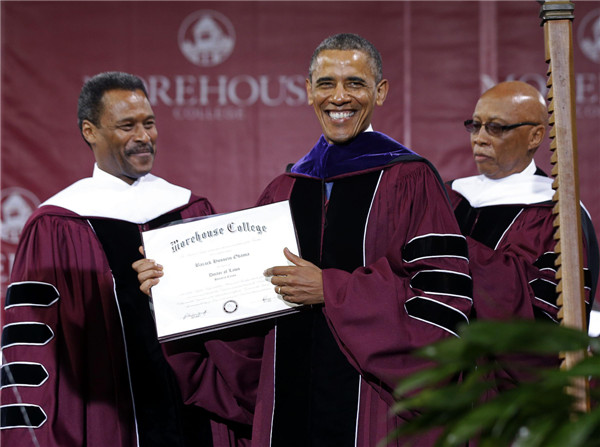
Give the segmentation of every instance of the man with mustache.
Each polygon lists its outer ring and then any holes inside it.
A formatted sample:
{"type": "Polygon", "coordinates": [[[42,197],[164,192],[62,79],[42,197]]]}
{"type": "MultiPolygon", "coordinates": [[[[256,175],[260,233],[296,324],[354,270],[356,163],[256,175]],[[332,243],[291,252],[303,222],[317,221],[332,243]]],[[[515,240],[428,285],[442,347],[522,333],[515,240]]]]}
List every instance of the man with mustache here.
{"type": "MultiPolygon", "coordinates": [[[[478,319],[506,320],[518,318],[545,321],[557,321],[556,260],[553,220],[553,199],[552,179],[548,177],[535,165],[534,154],[543,141],[548,123],[548,110],[543,96],[532,86],[520,80],[500,83],[484,92],[477,103],[472,118],[463,123],[470,136],[474,160],[480,175],[458,179],[448,183],[448,191],[461,231],[467,238],[473,287],[474,315],[478,319]]],[[[598,277],[598,248],[595,233],[588,214],[582,206],[582,230],[584,241],[584,257],[585,299],[589,316],[598,277]]],[[[499,390],[516,378],[515,371],[497,376],[499,390]]],[[[529,364],[537,362],[547,363],[549,359],[524,358],[529,364]]]]}
{"type": "Polygon", "coordinates": [[[157,134],[156,121],[142,79],[126,73],[108,72],[95,75],[84,84],[79,98],[78,123],[81,134],[93,152],[96,161],[92,177],[80,180],[49,199],[31,216],[22,233],[3,310],[3,346],[2,435],[5,446],[35,445],[33,439],[45,447],[85,446],[94,447],[153,447],[199,445],[212,446],[210,423],[203,414],[196,414],[190,431],[185,428],[186,415],[175,378],[162,353],[147,297],[140,292],[136,276],[130,265],[139,258],[140,232],[171,221],[214,213],[208,200],[150,174],[155,159],[157,134]],[[186,440],[186,433],[193,433],[193,437],[186,440]]]}

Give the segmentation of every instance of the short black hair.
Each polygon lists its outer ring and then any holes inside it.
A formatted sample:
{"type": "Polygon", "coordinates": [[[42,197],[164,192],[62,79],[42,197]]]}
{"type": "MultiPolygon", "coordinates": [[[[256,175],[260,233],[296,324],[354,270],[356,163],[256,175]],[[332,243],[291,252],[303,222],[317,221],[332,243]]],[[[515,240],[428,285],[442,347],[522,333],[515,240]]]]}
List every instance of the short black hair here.
{"type": "Polygon", "coordinates": [[[102,72],[92,77],[85,82],[81,90],[78,102],[78,126],[81,132],[83,120],[88,120],[98,127],[102,109],[102,99],[105,92],[112,90],[121,90],[132,91],[141,90],[148,97],[146,89],[142,79],[134,75],[122,72],[102,72]]]}
{"type": "Polygon", "coordinates": [[[312,81],[312,75],[317,58],[322,51],[329,50],[356,50],[364,52],[368,57],[377,84],[383,79],[382,62],[381,55],[375,46],[366,39],[356,34],[348,33],[341,33],[328,37],[319,44],[313,53],[310,63],[308,76],[311,83],[312,81]]]}

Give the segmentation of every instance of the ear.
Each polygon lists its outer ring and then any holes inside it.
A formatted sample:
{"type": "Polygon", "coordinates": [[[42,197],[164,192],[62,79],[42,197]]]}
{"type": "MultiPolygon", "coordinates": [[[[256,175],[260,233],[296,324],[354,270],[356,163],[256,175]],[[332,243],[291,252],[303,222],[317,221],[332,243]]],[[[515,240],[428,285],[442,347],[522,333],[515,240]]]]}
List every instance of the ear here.
{"type": "Polygon", "coordinates": [[[534,127],[530,130],[529,136],[529,140],[528,149],[537,149],[541,144],[545,135],[545,125],[541,124],[534,127]]]}
{"type": "Polygon", "coordinates": [[[82,134],[84,138],[88,143],[91,147],[95,144],[97,137],[97,128],[94,124],[87,120],[82,121],[82,134]]]}
{"type": "Polygon", "coordinates": [[[308,105],[312,105],[313,104],[312,91],[312,86],[311,82],[309,78],[306,78],[305,81],[306,90],[307,94],[308,105]]]}
{"type": "Polygon", "coordinates": [[[376,88],[377,89],[376,96],[376,104],[380,106],[383,104],[386,98],[388,91],[389,85],[387,79],[382,79],[378,84],[376,88]]]}

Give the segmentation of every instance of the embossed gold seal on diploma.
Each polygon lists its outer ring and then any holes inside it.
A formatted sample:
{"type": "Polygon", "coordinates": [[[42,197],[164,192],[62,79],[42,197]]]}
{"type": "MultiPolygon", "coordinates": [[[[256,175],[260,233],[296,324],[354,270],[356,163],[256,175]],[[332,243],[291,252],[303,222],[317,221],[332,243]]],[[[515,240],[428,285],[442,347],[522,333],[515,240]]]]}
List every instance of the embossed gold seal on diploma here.
{"type": "Polygon", "coordinates": [[[286,302],[275,292],[274,287],[262,272],[272,266],[290,264],[283,254],[284,247],[299,255],[297,240],[288,200],[245,210],[210,216],[149,231],[142,234],[146,256],[164,266],[164,275],[156,286],[152,287],[152,301],[159,340],[164,341],[276,316],[295,311],[295,305],[286,302]]]}

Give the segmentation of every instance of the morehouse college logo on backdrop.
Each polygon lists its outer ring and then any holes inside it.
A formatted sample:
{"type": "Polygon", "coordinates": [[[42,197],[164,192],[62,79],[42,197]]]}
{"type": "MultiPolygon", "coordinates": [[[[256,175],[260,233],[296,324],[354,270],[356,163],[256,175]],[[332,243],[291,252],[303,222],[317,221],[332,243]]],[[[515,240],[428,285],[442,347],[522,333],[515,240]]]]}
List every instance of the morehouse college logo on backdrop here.
{"type": "Polygon", "coordinates": [[[184,56],[191,62],[196,65],[204,67],[216,66],[225,61],[232,52],[235,44],[235,31],[231,23],[228,18],[219,12],[208,10],[202,10],[191,14],[184,19],[179,29],[178,38],[179,47],[184,56]]]}
{"type": "Polygon", "coordinates": [[[10,187],[2,190],[0,197],[1,223],[1,240],[2,240],[0,272],[1,293],[4,297],[15,256],[16,246],[23,228],[27,220],[38,206],[40,202],[38,198],[28,190],[18,187],[10,187]]]}
{"type": "Polygon", "coordinates": [[[577,30],[577,39],[580,48],[586,57],[595,62],[600,64],[600,9],[594,9],[584,16],[577,30]]]}
{"type": "Polygon", "coordinates": [[[11,187],[2,190],[1,195],[1,238],[2,242],[16,245],[24,225],[27,220],[40,203],[39,199],[28,190],[18,187],[11,187]]]}
{"type": "MultiPolygon", "coordinates": [[[[300,107],[306,105],[306,97],[304,75],[297,73],[285,73],[251,74],[245,71],[246,67],[233,58],[236,36],[236,31],[228,17],[219,12],[210,10],[200,10],[185,16],[182,20],[177,35],[179,47],[183,56],[188,62],[208,69],[198,71],[194,66],[194,73],[168,74],[149,74],[144,77],[151,105],[168,107],[174,119],[180,121],[241,121],[246,119],[249,108],[256,105],[270,107],[300,107]],[[230,67],[218,66],[230,57],[230,67]]],[[[243,28],[238,31],[241,40],[245,34],[253,31],[243,28]]]]}
{"type": "MultiPolygon", "coordinates": [[[[576,112],[578,120],[585,119],[598,120],[600,117],[600,73],[591,65],[586,60],[582,60],[575,75],[576,112]]],[[[584,56],[591,61],[600,65],[600,8],[589,11],[581,20],[581,22],[575,24],[576,28],[573,33],[577,38],[577,42],[584,56]]]]}

